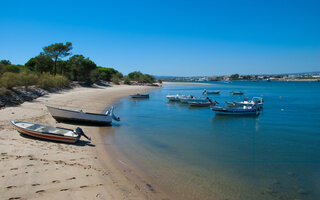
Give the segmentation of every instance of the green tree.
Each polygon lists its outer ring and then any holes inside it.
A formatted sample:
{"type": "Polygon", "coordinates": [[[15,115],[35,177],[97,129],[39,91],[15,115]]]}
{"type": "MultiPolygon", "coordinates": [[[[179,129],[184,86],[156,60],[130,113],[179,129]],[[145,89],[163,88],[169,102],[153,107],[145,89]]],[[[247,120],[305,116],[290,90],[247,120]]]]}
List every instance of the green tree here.
{"type": "Polygon", "coordinates": [[[100,77],[101,79],[107,81],[111,81],[112,77],[116,75],[119,77],[117,78],[121,78],[124,76],[121,73],[116,70],[112,68],[97,67],[98,73],[99,71],[100,77]]]}
{"type": "Polygon", "coordinates": [[[8,60],[0,60],[0,64],[5,65],[11,65],[11,62],[8,60]]]}
{"type": "Polygon", "coordinates": [[[68,62],[68,66],[71,74],[68,75],[69,79],[74,80],[78,80],[79,69],[82,63],[85,58],[83,55],[75,55],[71,57],[70,57],[68,61],[66,62],[68,62]]]}
{"type": "Polygon", "coordinates": [[[132,72],[128,74],[129,79],[132,81],[136,81],[140,83],[153,83],[155,82],[155,78],[153,76],[146,74],[144,74],[140,72],[134,71],[136,72],[132,72]]]}
{"type": "Polygon", "coordinates": [[[41,53],[37,56],[32,58],[26,63],[25,62],[25,67],[30,70],[33,71],[42,73],[47,72],[51,72],[53,69],[54,63],[51,58],[47,55],[43,54],[45,53],[41,53]]]}
{"type": "Polygon", "coordinates": [[[70,51],[72,50],[72,43],[70,42],[66,42],[66,44],[60,43],[58,43],[52,44],[43,48],[44,53],[52,58],[54,62],[54,67],[53,74],[56,75],[57,69],[57,61],[60,60],[65,57],[70,55],[70,51]]]}
{"type": "Polygon", "coordinates": [[[82,55],[74,55],[68,60],[68,64],[71,70],[71,79],[83,82],[90,83],[88,84],[92,83],[90,77],[90,73],[91,71],[96,69],[97,67],[95,63],[88,58],[84,58],[84,56],[82,55]]]}
{"type": "Polygon", "coordinates": [[[232,74],[230,77],[231,80],[238,80],[239,78],[239,74],[232,74]]]}

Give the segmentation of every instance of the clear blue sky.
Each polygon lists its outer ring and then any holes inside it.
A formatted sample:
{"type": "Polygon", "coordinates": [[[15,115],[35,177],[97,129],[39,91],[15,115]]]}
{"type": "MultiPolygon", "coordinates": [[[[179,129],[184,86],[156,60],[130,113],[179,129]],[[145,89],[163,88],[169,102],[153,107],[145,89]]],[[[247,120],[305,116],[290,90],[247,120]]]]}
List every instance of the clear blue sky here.
{"type": "Polygon", "coordinates": [[[0,14],[0,59],[8,59],[15,64],[24,64],[30,58],[39,54],[43,47],[53,43],[69,41],[73,43],[73,54],[81,54],[92,59],[98,66],[113,67],[125,74],[138,70],[142,72],[157,75],[220,75],[236,73],[249,74],[320,71],[320,1],[297,0],[254,0],[250,1],[242,0],[197,1],[151,0],[141,1],[133,0],[123,1],[119,0],[113,1],[59,1],[34,1],[0,0],[1,9],[0,14]]]}

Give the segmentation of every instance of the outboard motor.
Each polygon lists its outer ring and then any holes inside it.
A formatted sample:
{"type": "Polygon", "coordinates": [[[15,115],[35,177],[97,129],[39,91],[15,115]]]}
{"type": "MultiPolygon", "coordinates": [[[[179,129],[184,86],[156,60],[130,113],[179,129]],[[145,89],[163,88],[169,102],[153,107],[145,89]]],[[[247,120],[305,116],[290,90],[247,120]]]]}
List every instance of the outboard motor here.
{"type": "Polygon", "coordinates": [[[91,138],[85,135],[85,134],[81,128],[79,127],[78,126],[75,130],[75,132],[80,136],[78,137],[83,136],[86,138],[90,141],[91,141],[91,138]]]}

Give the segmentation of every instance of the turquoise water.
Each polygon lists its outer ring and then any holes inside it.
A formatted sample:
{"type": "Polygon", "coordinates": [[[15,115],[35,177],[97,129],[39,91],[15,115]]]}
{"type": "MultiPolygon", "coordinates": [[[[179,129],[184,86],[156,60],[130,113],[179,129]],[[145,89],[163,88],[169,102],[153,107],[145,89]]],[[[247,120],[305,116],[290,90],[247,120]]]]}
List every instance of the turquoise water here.
{"type": "Polygon", "coordinates": [[[211,85],[186,86],[182,85],[166,85],[161,89],[150,92],[150,99],[142,100],[123,99],[116,104],[116,114],[121,116],[122,122],[115,128],[114,143],[126,157],[142,170],[149,178],[176,199],[247,199],[320,199],[320,82],[239,82],[230,83],[215,82],[211,85]],[[169,94],[190,94],[201,97],[203,89],[212,90],[221,90],[221,95],[208,95],[223,105],[223,101],[241,100],[245,97],[261,96],[265,99],[264,109],[261,115],[252,117],[226,116],[217,116],[209,108],[191,108],[184,104],[168,102],[165,96],[169,94]],[[231,96],[230,91],[245,91],[244,96],[231,96]]]}

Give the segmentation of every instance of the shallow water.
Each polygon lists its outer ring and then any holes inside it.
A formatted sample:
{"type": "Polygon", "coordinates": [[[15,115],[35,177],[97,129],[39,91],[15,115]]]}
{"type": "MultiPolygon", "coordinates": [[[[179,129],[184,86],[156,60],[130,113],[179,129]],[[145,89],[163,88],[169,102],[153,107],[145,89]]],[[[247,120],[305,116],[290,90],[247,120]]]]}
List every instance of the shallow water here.
{"type": "Polygon", "coordinates": [[[164,190],[176,199],[312,199],[320,199],[320,82],[243,82],[238,81],[230,83],[216,82],[209,86],[205,85],[190,86],[178,85],[165,85],[162,89],[151,91],[150,99],[142,100],[123,99],[116,103],[116,114],[120,116],[122,120],[119,127],[115,127],[114,143],[124,155],[164,190]],[[261,115],[252,117],[228,116],[217,116],[209,108],[191,108],[187,105],[178,103],[171,103],[164,97],[168,94],[190,94],[201,97],[203,89],[212,90],[221,90],[221,95],[207,95],[216,100],[222,105],[224,101],[241,100],[245,97],[263,96],[265,103],[261,115]],[[232,96],[230,91],[245,91],[243,96],[232,96]]]}

